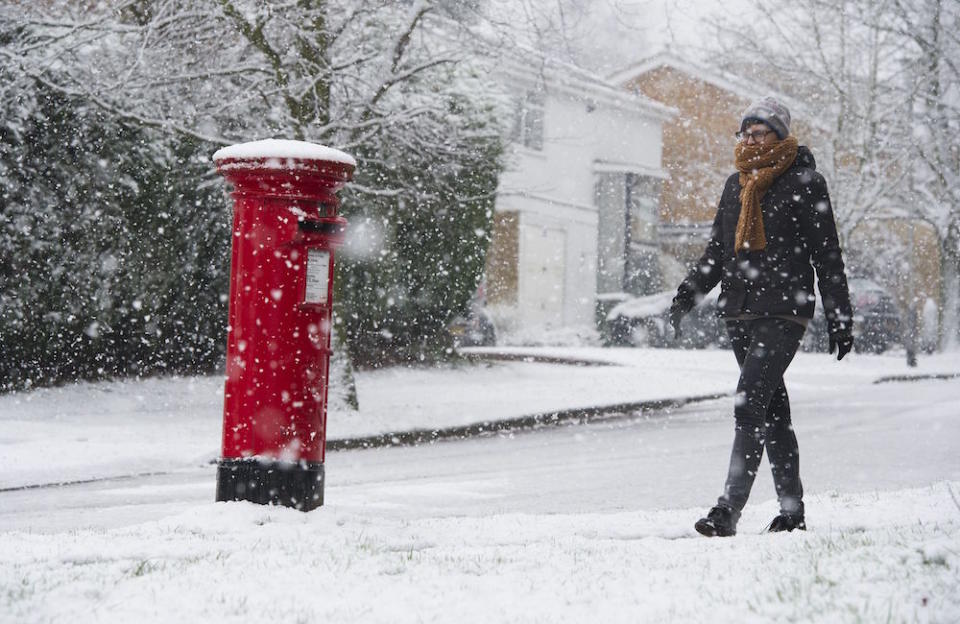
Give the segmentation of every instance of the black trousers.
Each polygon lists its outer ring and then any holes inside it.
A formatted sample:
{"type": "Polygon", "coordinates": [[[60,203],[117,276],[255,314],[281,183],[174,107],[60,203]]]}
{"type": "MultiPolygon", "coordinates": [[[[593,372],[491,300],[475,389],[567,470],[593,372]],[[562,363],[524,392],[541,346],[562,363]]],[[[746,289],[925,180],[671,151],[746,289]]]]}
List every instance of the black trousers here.
{"type": "Polygon", "coordinates": [[[738,516],[747,501],[765,448],[767,452],[782,513],[789,515],[803,515],[802,486],[799,475],[799,452],[796,437],[792,428],[789,399],[782,377],[796,353],[805,330],[801,324],[786,319],[762,318],[764,319],[728,321],[726,325],[740,369],[735,408],[735,435],[724,493],[717,503],[733,509],[738,516]]]}

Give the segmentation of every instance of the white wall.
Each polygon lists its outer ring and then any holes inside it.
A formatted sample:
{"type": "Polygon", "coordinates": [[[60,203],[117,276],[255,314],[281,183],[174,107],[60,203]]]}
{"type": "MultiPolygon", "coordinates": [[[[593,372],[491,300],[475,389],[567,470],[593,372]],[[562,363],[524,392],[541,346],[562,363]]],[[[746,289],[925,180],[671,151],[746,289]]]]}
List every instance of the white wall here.
{"type": "Polygon", "coordinates": [[[501,179],[496,207],[497,211],[518,211],[520,238],[518,300],[517,308],[497,311],[502,321],[523,327],[533,325],[560,326],[593,325],[596,288],[597,242],[597,212],[595,192],[597,162],[618,163],[626,170],[660,171],[663,126],[656,114],[645,111],[639,102],[634,110],[592,99],[589,91],[574,95],[547,85],[545,98],[543,151],[535,151],[516,145],[509,148],[508,167],[501,179]],[[534,237],[546,230],[544,237],[556,241],[555,230],[564,232],[562,277],[543,272],[542,263],[535,262],[542,241],[534,237]],[[545,315],[542,310],[544,281],[563,280],[553,288],[560,291],[557,312],[545,315]]]}

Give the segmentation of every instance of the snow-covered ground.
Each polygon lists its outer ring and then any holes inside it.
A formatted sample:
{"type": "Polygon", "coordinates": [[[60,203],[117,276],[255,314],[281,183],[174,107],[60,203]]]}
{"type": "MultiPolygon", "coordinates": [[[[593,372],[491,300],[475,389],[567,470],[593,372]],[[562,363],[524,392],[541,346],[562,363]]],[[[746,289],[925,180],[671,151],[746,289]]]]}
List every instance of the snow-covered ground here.
{"type": "MultiPolygon", "coordinates": [[[[960,622],[960,379],[873,383],[888,376],[960,374],[960,352],[925,358],[912,370],[897,356],[855,356],[838,363],[824,355],[800,353],[787,376],[801,451],[810,530],[804,534],[762,535],[777,507],[765,463],[735,539],[700,539],[691,526],[718,495],[729,452],[731,397],[583,426],[569,426],[413,447],[331,452],[327,459],[327,505],[309,514],[242,503],[212,504],[222,396],[220,379],[206,378],[77,385],[0,397],[0,595],[0,622],[339,621],[367,622],[481,621],[960,622]],[[107,477],[121,477],[62,487],[11,488],[107,477]]],[[[444,368],[363,372],[358,377],[360,413],[331,416],[331,438],[463,424],[557,410],[731,391],[737,374],[731,353],[720,351],[537,349],[511,352],[610,363],[607,367],[528,362],[484,362],[444,368]]]]}
{"type": "MultiPolygon", "coordinates": [[[[121,529],[50,534],[0,534],[0,620],[7,622],[480,622],[956,622],[959,614],[960,521],[946,484],[930,487],[862,496],[827,492],[813,497],[819,527],[805,534],[759,535],[752,532],[728,540],[691,537],[690,520],[699,510],[637,510],[609,513],[543,514],[510,513],[404,519],[332,508],[310,514],[238,503],[197,505],[184,513],[121,529]]],[[[776,510],[770,501],[762,506],[769,516],[776,510]]]]}

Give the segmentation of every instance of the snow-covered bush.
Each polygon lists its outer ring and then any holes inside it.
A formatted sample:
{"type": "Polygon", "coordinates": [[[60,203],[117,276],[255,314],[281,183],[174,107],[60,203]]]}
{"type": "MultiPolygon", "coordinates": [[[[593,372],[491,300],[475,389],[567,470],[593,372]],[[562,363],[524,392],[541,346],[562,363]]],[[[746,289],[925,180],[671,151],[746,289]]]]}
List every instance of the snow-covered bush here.
{"type": "Polygon", "coordinates": [[[210,370],[222,357],[224,324],[229,222],[219,187],[202,184],[210,174],[206,158],[207,146],[166,136],[125,123],[78,97],[66,96],[35,81],[4,73],[8,88],[0,124],[0,212],[3,216],[0,240],[0,374],[3,390],[76,378],[210,370]]]}

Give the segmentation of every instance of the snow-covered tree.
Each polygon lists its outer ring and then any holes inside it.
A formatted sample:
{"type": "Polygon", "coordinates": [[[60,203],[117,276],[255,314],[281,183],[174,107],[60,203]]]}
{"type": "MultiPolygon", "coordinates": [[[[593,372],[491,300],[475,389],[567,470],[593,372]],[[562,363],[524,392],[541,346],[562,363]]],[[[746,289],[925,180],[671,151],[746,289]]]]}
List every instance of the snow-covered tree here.
{"type": "Polygon", "coordinates": [[[827,151],[818,155],[818,165],[829,173],[841,238],[845,239],[867,216],[900,203],[908,173],[904,166],[904,105],[890,80],[894,68],[881,65],[881,59],[888,58],[899,44],[866,23],[862,7],[846,0],[801,0],[797,2],[753,2],[744,14],[720,24],[723,54],[714,57],[727,68],[791,95],[817,118],[809,120],[825,134],[827,151]]]}
{"type": "MultiPolygon", "coordinates": [[[[718,24],[720,47],[713,60],[791,95],[815,112],[828,138],[829,148],[823,160],[831,182],[841,237],[846,240],[864,220],[885,217],[902,217],[923,220],[934,227],[940,242],[945,293],[942,308],[946,344],[956,340],[960,308],[957,241],[960,160],[956,141],[951,138],[960,124],[958,91],[960,3],[937,0],[776,0],[772,2],[751,2],[746,10],[718,24]]],[[[861,259],[882,258],[862,249],[861,259]]],[[[901,262],[878,270],[900,270],[901,262]]]]}
{"type": "MultiPolygon", "coordinates": [[[[431,36],[429,23],[456,30],[476,15],[471,3],[373,0],[302,0],[280,3],[251,0],[140,0],[80,3],[64,0],[30,4],[8,0],[0,5],[0,58],[9,75],[128,128],[149,134],[143,141],[166,143],[168,136],[210,152],[216,146],[272,136],[300,139],[333,145],[357,155],[359,163],[355,181],[345,195],[344,208],[359,230],[369,231],[371,223],[380,231],[379,246],[372,254],[350,254],[341,266],[341,317],[352,339],[361,340],[370,328],[403,326],[408,337],[397,349],[426,344],[450,316],[463,308],[479,277],[499,164],[499,131],[493,109],[484,101],[485,84],[456,36],[431,36]]],[[[162,172],[200,188],[211,172],[162,172]]],[[[217,212],[224,199],[201,206],[181,206],[181,210],[217,212]]],[[[212,235],[202,230],[190,234],[196,241],[212,235]]],[[[223,232],[211,247],[223,252],[223,232]]],[[[383,349],[357,349],[356,353],[370,355],[383,349]]],[[[207,259],[226,268],[224,256],[207,259]]]]}
{"type": "Polygon", "coordinates": [[[940,237],[944,294],[941,313],[942,329],[941,344],[954,347],[960,343],[960,143],[956,138],[960,133],[960,4],[954,0],[893,0],[890,20],[877,18],[878,26],[905,43],[903,66],[903,93],[908,104],[912,131],[910,179],[914,213],[931,223],[936,229],[940,237]]]}

